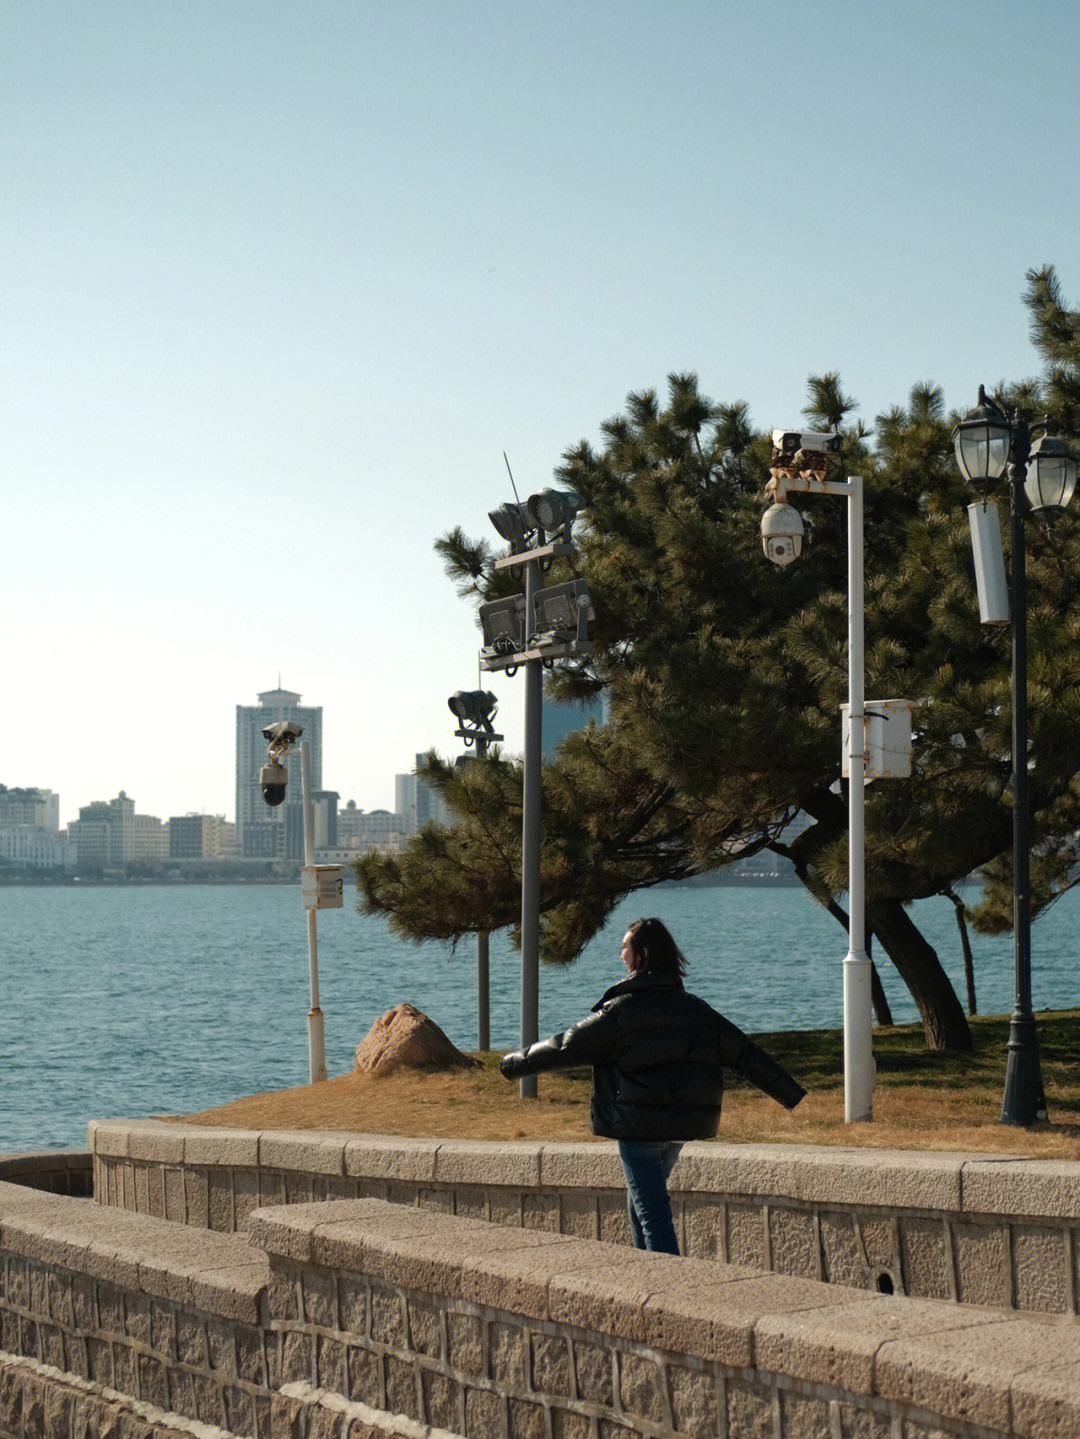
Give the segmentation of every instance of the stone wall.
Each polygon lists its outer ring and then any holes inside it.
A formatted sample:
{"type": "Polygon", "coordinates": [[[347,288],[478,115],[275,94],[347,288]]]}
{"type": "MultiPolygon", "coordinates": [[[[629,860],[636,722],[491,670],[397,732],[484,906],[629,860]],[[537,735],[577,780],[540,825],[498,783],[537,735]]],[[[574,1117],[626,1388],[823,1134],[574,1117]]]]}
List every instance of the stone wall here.
{"type": "Polygon", "coordinates": [[[901,1300],[735,1266],[641,1253],[619,1246],[370,1200],[266,1208],[252,1215],[247,1235],[220,1234],[0,1184],[0,1433],[7,1439],[174,1439],[228,1439],[433,1439],[457,1433],[475,1439],[716,1439],[1048,1439],[1080,1433],[1080,1327],[931,1301],[901,1300]]]}
{"type": "Polygon", "coordinates": [[[274,1358],[265,1345],[264,1311],[268,1260],[243,1237],[190,1229],[0,1182],[0,1433],[20,1439],[63,1439],[108,1433],[130,1439],[175,1433],[208,1436],[199,1423],[246,1435],[269,1435],[274,1358]]]}
{"type": "Polygon", "coordinates": [[[88,1198],[93,1196],[93,1172],[92,1157],[88,1151],[42,1151],[0,1155],[0,1182],[7,1182],[45,1191],[88,1198]]]}
{"type": "MultiPolygon", "coordinates": [[[[684,1254],[857,1288],[1049,1314],[1077,1315],[1080,1292],[1080,1164],[943,1153],[912,1153],[826,1147],[687,1144],[671,1179],[677,1233],[684,1254]]],[[[151,1121],[91,1124],[95,1192],[98,1202],[222,1232],[244,1229],[255,1207],[367,1196],[503,1225],[629,1244],[622,1170],[613,1144],[483,1143],[317,1133],[234,1131],[151,1121]]]]}

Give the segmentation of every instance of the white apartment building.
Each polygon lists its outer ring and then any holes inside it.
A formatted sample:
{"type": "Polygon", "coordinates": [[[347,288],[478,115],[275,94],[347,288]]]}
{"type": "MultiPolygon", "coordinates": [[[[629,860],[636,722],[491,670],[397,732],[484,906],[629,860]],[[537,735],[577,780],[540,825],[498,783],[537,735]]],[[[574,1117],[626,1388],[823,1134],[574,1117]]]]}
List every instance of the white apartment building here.
{"type": "Polygon", "coordinates": [[[13,824],[0,827],[0,859],[12,865],[31,868],[75,868],[77,854],[75,842],[52,829],[30,824],[13,824]]]}

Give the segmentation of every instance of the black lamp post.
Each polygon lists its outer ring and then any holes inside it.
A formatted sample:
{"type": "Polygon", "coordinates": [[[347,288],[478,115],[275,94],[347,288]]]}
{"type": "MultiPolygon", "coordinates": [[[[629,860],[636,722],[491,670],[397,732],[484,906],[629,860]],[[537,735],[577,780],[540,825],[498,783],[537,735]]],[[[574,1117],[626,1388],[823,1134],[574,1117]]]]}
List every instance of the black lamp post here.
{"type": "Polygon", "coordinates": [[[1077,464],[1064,442],[1046,433],[1032,446],[1029,425],[1021,418],[1008,418],[980,386],[977,407],[966,414],[954,433],[955,456],[961,472],[978,493],[985,496],[1007,468],[1011,516],[1011,551],[1010,614],[1012,634],[1012,745],[1015,1006],[1011,1018],[1001,1123],[1027,1126],[1047,1117],[1036,1027],[1031,1003],[1029,831],[1027,705],[1027,625],[1025,512],[1029,509],[1050,516],[1067,506],[1076,484],[1077,464]]]}
{"type": "MultiPolygon", "coordinates": [[[[460,723],[455,735],[462,738],[467,748],[475,744],[477,758],[483,760],[487,755],[489,743],[502,741],[505,736],[495,733],[492,720],[497,709],[496,695],[489,691],[458,691],[448,699],[448,706],[460,723]]],[[[477,1033],[478,1051],[485,1052],[490,1048],[489,957],[489,932],[481,929],[476,937],[477,1033]]],[[[469,763],[469,756],[460,756],[456,764],[469,763]]]]}

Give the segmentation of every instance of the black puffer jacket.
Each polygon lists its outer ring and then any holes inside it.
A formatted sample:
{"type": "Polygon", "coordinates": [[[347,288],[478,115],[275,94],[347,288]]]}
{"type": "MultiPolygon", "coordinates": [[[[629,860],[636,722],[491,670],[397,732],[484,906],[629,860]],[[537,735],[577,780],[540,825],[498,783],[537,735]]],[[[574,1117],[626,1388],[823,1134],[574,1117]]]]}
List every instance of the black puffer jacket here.
{"type": "Polygon", "coordinates": [[[751,1039],[699,998],[687,993],[677,975],[645,972],[639,972],[608,990],[589,1015],[562,1033],[503,1057],[500,1069],[508,1077],[585,1064],[593,1065],[592,1132],[610,1138],[636,1140],[687,1140],[713,1137],[718,1131],[723,1087],[722,1066],[730,1067],[789,1109],[804,1097],[804,1089],[751,1039]]]}

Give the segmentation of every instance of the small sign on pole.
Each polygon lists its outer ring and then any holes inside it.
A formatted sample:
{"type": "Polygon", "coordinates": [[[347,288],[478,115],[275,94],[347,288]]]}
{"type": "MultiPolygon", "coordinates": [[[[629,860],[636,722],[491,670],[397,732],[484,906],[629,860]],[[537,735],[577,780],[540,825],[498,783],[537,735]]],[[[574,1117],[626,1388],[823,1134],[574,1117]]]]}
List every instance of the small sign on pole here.
{"type": "Polygon", "coordinates": [[[308,910],[343,908],[343,873],[341,865],[304,865],[301,870],[303,906],[308,910]]]}

